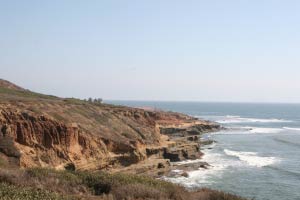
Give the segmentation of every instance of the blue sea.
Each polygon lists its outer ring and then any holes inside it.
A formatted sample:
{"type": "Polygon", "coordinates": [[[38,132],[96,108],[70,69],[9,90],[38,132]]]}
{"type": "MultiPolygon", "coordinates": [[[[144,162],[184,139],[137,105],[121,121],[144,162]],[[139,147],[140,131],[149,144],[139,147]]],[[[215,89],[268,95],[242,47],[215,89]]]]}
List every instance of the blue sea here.
{"type": "MultiPolygon", "coordinates": [[[[165,178],[168,180],[175,183],[181,184],[189,188],[196,188],[207,187],[237,194],[251,199],[262,200],[300,200],[300,104],[269,104],[247,103],[209,103],[187,102],[152,102],[130,101],[112,101],[109,103],[139,107],[147,106],[170,111],[180,112],[200,118],[214,121],[229,129],[214,133],[207,134],[203,137],[217,141],[209,146],[202,147],[202,150],[205,154],[202,160],[208,162],[211,166],[207,169],[201,169],[189,172],[189,177],[165,178]]],[[[196,161],[185,161],[188,162],[198,162],[196,161]]]]}

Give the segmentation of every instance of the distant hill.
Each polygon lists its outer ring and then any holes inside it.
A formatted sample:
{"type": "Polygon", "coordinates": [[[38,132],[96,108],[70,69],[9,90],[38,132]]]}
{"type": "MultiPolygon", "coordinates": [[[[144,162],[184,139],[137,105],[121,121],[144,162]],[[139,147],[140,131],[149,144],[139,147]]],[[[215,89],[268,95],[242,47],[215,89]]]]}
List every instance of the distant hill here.
{"type": "Polygon", "coordinates": [[[39,93],[33,92],[27,89],[25,89],[15,84],[3,79],[0,79],[0,102],[7,102],[8,100],[13,101],[22,101],[24,100],[29,101],[27,100],[36,101],[36,100],[40,101],[44,99],[57,99],[59,98],[52,95],[46,95],[39,93]]]}
{"type": "Polygon", "coordinates": [[[25,89],[10,82],[6,80],[2,79],[0,79],[0,87],[3,88],[12,89],[14,90],[25,91],[25,89]]]}

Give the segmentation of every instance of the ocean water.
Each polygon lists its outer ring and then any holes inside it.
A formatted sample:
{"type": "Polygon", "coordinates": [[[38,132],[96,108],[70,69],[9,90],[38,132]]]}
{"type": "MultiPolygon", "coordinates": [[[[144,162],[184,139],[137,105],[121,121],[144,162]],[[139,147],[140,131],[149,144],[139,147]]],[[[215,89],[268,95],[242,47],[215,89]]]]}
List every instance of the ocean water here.
{"type": "MultiPolygon", "coordinates": [[[[202,149],[205,154],[202,160],[208,162],[211,166],[208,170],[200,169],[190,172],[188,177],[171,178],[166,177],[167,180],[176,183],[181,184],[191,189],[196,188],[207,187],[234,193],[242,196],[259,200],[300,200],[300,104],[257,104],[235,103],[207,103],[185,102],[149,102],[127,101],[112,101],[111,103],[138,107],[149,106],[165,110],[181,112],[203,119],[215,121],[228,128],[228,130],[207,134],[204,137],[212,139],[217,142],[202,149]]],[[[198,162],[196,161],[184,161],[187,162],[198,162]]]]}

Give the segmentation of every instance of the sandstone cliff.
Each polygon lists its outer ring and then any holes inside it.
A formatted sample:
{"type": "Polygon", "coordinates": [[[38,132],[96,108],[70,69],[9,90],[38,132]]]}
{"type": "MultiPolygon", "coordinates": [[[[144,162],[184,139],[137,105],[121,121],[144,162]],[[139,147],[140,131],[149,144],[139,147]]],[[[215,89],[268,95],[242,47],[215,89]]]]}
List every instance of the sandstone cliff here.
{"type": "Polygon", "coordinates": [[[24,167],[51,167],[61,169],[68,167],[74,169],[82,169],[133,170],[142,172],[155,168],[165,169],[169,161],[178,161],[184,159],[195,159],[200,157],[198,134],[219,129],[219,125],[197,119],[178,113],[148,110],[103,104],[95,104],[75,99],[66,99],[30,92],[7,82],[0,81],[0,157],[10,163],[24,167]]]}

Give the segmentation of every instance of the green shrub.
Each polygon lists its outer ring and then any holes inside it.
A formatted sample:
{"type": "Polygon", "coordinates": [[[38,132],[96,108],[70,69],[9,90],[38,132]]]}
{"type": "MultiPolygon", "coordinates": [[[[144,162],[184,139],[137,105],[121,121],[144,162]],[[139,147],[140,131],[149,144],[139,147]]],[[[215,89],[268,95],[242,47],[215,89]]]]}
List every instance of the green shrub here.
{"type": "Polygon", "coordinates": [[[64,197],[55,193],[44,190],[37,189],[33,188],[17,187],[6,183],[0,183],[0,199],[3,200],[41,200],[39,199],[48,200],[57,200],[68,199],[64,197]]]}
{"type": "Polygon", "coordinates": [[[140,184],[131,184],[127,185],[124,185],[114,188],[112,192],[113,193],[115,198],[118,199],[162,199],[167,199],[168,197],[166,194],[159,190],[158,189],[150,188],[144,185],[140,184]]]}
{"type": "Polygon", "coordinates": [[[71,171],[58,171],[53,169],[37,168],[22,170],[4,170],[0,168],[0,181],[1,185],[0,189],[0,199],[37,199],[38,194],[47,199],[62,199],[62,197],[57,194],[64,195],[63,198],[70,197],[74,198],[75,195],[81,199],[94,199],[96,194],[97,199],[116,200],[131,200],[138,199],[142,200],[146,199],[151,200],[157,199],[164,200],[244,200],[243,198],[223,192],[207,189],[202,189],[191,193],[182,187],[165,181],[154,179],[150,177],[118,173],[114,174],[103,172],[71,171]]]}
{"type": "Polygon", "coordinates": [[[49,178],[53,177],[63,182],[67,182],[69,184],[80,184],[81,182],[80,178],[75,174],[71,173],[72,172],[61,170],[63,171],[58,171],[53,169],[41,168],[30,168],[32,169],[28,169],[27,172],[31,177],[36,177],[42,179],[46,178],[45,177],[49,178]]]}
{"type": "Polygon", "coordinates": [[[57,99],[59,98],[52,95],[46,95],[38,93],[32,92],[28,90],[17,90],[1,87],[0,88],[0,94],[4,94],[17,96],[22,97],[34,98],[51,99],[57,99]]]}

